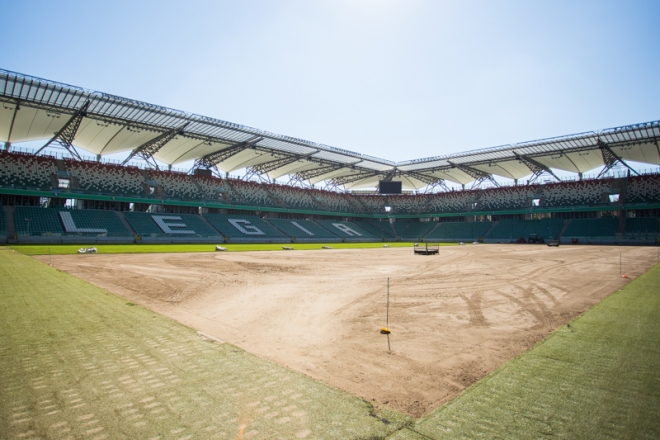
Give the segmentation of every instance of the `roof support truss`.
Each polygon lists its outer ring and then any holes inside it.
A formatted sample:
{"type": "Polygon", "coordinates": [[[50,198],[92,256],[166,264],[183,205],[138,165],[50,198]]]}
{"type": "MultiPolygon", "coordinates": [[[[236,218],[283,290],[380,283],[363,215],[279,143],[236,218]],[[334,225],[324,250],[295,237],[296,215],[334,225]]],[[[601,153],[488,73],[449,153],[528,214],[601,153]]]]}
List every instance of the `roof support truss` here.
{"type": "Polygon", "coordinates": [[[248,140],[231,146],[222,150],[206,155],[196,160],[193,166],[193,169],[200,168],[211,169],[216,168],[216,164],[220,163],[237,154],[249,148],[254,148],[254,144],[255,144],[263,139],[263,137],[255,137],[248,140]]]}
{"type": "Polygon", "coordinates": [[[598,144],[602,155],[605,166],[596,178],[599,178],[606,174],[612,167],[618,163],[622,164],[631,171],[637,175],[638,173],[626,163],[623,159],[613,152],[609,146],[605,143],[599,140],[598,144]]]}
{"type": "Polygon", "coordinates": [[[412,171],[408,171],[402,174],[423,182],[427,184],[427,186],[424,192],[429,193],[433,192],[436,188],[440,187],[445,191],[449,191],[444,179],[437,178],[432,176],[425,175],[425,174],[412,171]]]}
{"type": "Polygon", "coordinates": [[[5,150],[9,152],[11,145],[11,137],[17,113],[20,109],[20,101],[16,101],[13,113],[7,138],[7,142],[5,144],[5,150]]]}
{"type": "Polygon", "coordinates": [[[317,150],[304,155],[288,156],[263,163],[247,169],[247,172],[245,178],[247,180],[256,175],[260,175],[267,174],[273,171],[283,167],[291,164],[299,160],[304,159],[319,152],[317,150]]]}
{"type": "Polygon", "coordinates": [[[86,111],[90,104],[88,99],[73,115],[57,133],[42,147],[35,153],[35,155],[40,153],[41,151],[55,143],[64,148],[75,158],[78,160],[82,160],[82,159],[75,148],[72,143],[74,139],[82,120],[86,115],[86,111]]]}
{"type": "Polygon", "coordinates": [[[456,164],[449,162],[452,166],[462,171],[470,176],[475,179],[472,185],[472,190],[480,186],[482,182],[488,180],[496,186],[499,187],[499,184],[495,180],[492,175],[483,171],[464,165],[460,164],[456,164]]]}
{"type": "Polygon", "coordinates": [[[529,180],[530,184],[536,181],[539,177],[545,173],[548,173],[558,181],[561,181],[550,168],[540,163],[535,160],[525,156],[519,155],[513,151],[517,159],[526,166],[532,171],[532,176],[529,180]]]}
{"type": "Polygon", "coordinates": [[[357,162],[346,164],[340,164],[328,165],[323,167],[310,170],[304,171],[299,172],[294,175],[296,181],[305,181],[310,180],[315,178],[338,170],[343,168],[347,168],[361,161],[355,161],[357,162]]]}
{"type": "Polygon", "coordinates": [[[379,174],[379,172],[360,172],[359,174],[355,174],[347,176],[339,177],[331,179],[332,184],[335,186],[343,186],[347,184],[355,182],[371,177],[375,176],[379,174]]]}
{"type": "Polygon", "coordinates": [[[178,127],[163,133],[155,138],[145,143],[134,149],[124,161],[122,164],[123,166],[136,156],[142,158],[153,167],[158,168],[158,166],[152,156],[157,152],[177,135],[183,135],[183,129],[190,123],[186,123],[178,127]]]}

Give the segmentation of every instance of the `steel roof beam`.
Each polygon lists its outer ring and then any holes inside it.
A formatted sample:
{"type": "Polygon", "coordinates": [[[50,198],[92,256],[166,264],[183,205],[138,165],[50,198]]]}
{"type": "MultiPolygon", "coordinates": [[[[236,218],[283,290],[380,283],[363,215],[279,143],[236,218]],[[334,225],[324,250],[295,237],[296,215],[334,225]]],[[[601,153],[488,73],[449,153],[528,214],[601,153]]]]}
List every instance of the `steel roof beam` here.
{"type": "Polygon", "coordinates": [[[547,173],[553,176],[557,181],[562,181],[554,173],[550,168],[530,158],[523,155],[519,155],[514,151],[517,159],[526,166],[532,171],[532,177],[529,181],[529,183],[533,183],[539,177],[544,173],[547,173]]]}
{"type": "Polygon", "coordinates": [[[467,174],[475,179],[473,183],[472,188],[473,189],[479,186],[483,181],[488,180],[498,187],[500,186],[493,178],[492,174],[487,173],[478,169],[474,168],[461,164],[454,164],[453,162],[449,162],[453,167],[458,169],[467,174]]]}
{"type": "Polygon", "coordinates": [[[322,161],[318,164],[325,164],[329,163],[331,164],[324,167],[310,170],[302,171],[295,174],[296,180],[310,180],[317,177],[339,170],[343,168],[351,168],[362,161],[358,161],[346,164],[333,164],[330,162],[322,161]]]}
{"type": "MultiPolygon", "coordinates": [[[[11,146],[11,137],[17,113],[20,109],[20,101],[17,100],[16,102],[13,102],[14,107],[11,121],[7,137],[7,141],[5,142],[5,146],[4,146],[6,151],[9,151],[11,146]]],[[[10,108],[8,107],[4,107],[9,110],[10,108]]],[[[12,105],[11,101],[9,104],[12,105]]]]}
{"type": "Polygon", "coordinates": [[[255,144],[264,139],[262,137],[254,137],[248,140],[231,146],[222,150],[212,153],[206,155],[201,158],[196,160],[192,169],[199,168],[204,168],[209,169],[215,167],[217,163],[220,163],[237,154],[249,148],[256,148],[255,144]]]}
{"type": "Polygon", "coordinates": [[[427,185],[426,193],[432,192],[436,187],[439,187],[446,191],[450,190],[447,186],[444,179],[438,178],[433,176],[429,176],[424,174],[410,171],[405,172],[401,172],[401,175],[413,178],[422,182],[427,185]]]}
{"type": "Polygon", "coordinates": [[[72,143],[74,139],[82,120],[86,116],[86,112],[91,102],[88,99],[73,115],[57,133],[42,147],[34,155],[38,155],[41,151],[55,143],[56,143],[71,153],[73,157],[80,161],[83,160],[82,159],[75,148],[72,143]]]}
{"type": "Polygon", "coordinates": [[[332,184],[336,186],[344,186],[347,184],[355,182],[362,180],[366,178],[373,177],[381,174],[380,170],[379,172],[361,172],[361,173],[348,176],[340,177],[335,178],[331,179],[332,184]]]}
{"type": "Polygon", "coordinates": [[[598,143],[601,150],[602,155],[605,166],[599,174],[597,178],[601,177],[609,171],[615,164],[620,163],[624,165],[630,171],[631,171],[637,175],[639,174],[625,162],[622,158],[612,151],[609,145],[599,140],[598,143]]]}
{"type": "Polygon", "coordinates": [[[134,149],[122,163],[123,166],[136,156],[140,157],[148,163],[152,164],[157,170],[158,166],[152,156],[159,151],[163,147],[176,136],[184,134],[183,129],[190,123],[185,123],[178,127],[168,131],[141,145],[134,149]]]}
{"type": "Polygon", "coordinates": [[[438,178],[433,176],[429,176],[421,173],[410,171],[402,172],[401,173],[402,176],[408,176],[415,179],[427,184],[428,185],[436,184],[440,182],[444,183],[444,179],[438,178]]]}
{"type": "Polygon", "coordinates": [[[290,156],[282,158],[276,159],[272,161],[267,162],[251,167],[254,173],[259,174],[265,174],[293,163],[299,160],[307,158],[319,152],[319,150],[316,150],[307,154],[290,156]]]}

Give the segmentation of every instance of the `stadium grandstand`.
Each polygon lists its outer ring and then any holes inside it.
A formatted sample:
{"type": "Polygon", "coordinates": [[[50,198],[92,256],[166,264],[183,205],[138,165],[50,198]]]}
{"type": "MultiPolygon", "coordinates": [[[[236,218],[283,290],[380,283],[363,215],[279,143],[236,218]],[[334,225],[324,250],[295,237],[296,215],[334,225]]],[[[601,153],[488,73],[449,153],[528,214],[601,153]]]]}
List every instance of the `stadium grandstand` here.
{"type": "Polygon", "coordinates": [[[0,70],[0,140],[5,144],[0,153],[0,240],[4,242],[196,242],[387,241],[459,241],[520,242],[532,235],[566,243],[658,243],[660,209],[660,121],[651,122],[429,158],[395,162],[313,142],[8,71],[0,70]],[[379,194],[380,181],[401,182],[403,194],[379,194]],[[41,142],[33,152],[22,149],[22,142],[41,142]],[[109,161],[105,156],[123,154],[121,163],[109,161]],[[637,164],[657,167],[643,173],[637,164]],[[173,168],[189,164],[186,170],[173,168]]]}
{"type": "Polygon", "coordinates": [[[267,242],[271,243],[284,242],[290,242],[290,237],[256,215],[224,214],[209,213],[202,216],[228,241],[235,242],[267,242]]]}
{"type": "Polygon", "coordinates": [[[336,234],[324,228],[313,221],[297,219],[296,220],[288,219],[282,219],[274,218],[267,221],[288,236],[294,241],[299,242],[340,242],[341,238],[336,234]]]}

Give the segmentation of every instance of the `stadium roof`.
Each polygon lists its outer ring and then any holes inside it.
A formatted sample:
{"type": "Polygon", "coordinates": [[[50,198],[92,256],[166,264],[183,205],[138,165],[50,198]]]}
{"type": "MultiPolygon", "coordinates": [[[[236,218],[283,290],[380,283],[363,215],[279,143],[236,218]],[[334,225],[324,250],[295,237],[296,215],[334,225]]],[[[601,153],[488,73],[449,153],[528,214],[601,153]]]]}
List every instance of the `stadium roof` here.
{"type": "Polygon", "coordinates": [[[403,188],[417,189],[442,185],[445,180],[461,184],[478,183],[496,176],[517,180],[529,176],[531,181],[544,174],[554,175],[554,170],[582,173],[604,166],[606,170],[618,163],[628,166],[626,161],[660,165],[660,121],[646,123],[460,153],[395,163],[391,161],[220,120],[12,72],[0,69],[0,140],[6,143],[45,140],[44,146],[59,145],[78,155],[74,147],[84,149],[98,156],[126,152],[129,159],[136,157],[171,165],[194,160],[197,168],[214,168],[226,172],[246,168],[249,175],[261,175],[276,179],[288,175],[291,182],[308,182],[313,184],[323,181],[350,189],[375,187],[379,180],[403,181],[403,188]]]}

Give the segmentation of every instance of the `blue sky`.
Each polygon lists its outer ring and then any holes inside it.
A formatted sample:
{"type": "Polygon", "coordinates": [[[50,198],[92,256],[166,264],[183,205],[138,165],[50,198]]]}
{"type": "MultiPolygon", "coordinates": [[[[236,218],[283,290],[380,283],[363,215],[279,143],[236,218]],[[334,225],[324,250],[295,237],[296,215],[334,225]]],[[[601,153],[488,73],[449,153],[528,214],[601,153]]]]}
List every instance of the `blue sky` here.
{"type": "Polygon", "coordinates": [[[660,1],[541,1],[322,0],[160,1],[3,1],[1,68],[196,113],[397,161],[420,158],[660,119],[660,26],[660,1]]]}

